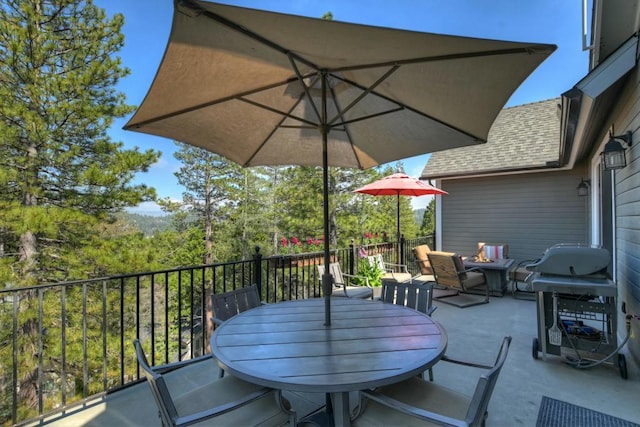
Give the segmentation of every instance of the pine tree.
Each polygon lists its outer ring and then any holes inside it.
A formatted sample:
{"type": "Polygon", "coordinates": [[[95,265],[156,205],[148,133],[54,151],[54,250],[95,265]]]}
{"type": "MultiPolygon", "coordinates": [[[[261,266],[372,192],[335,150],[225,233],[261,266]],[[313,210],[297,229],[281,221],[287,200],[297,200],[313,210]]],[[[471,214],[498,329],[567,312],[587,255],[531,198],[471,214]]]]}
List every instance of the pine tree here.
{"type": "MultiPolygon", "coordinates": [[[[0,6],[0,173],[1,249],[0,279],[11,287],[91,276],[95,273],[93,263],[83,249],[94,247],[97,226],[109,215],[155,197],[155,191],[143,185],[133,186],[131,182],[137,172],[146,171],[157,159],[160,154],[154,151],[125,150],[122,143],[112,141],[106,133],[114,118],[122,117],[133,110],[126,104],[124,95],[115,89],[117,82],[129,73],[116,55],[124,42],[121,32],[123,17],[119,14],[110,19],[89,0],[3,0],[0,6]]],[[[20,300],[18,349],[20,370],[24,374],[18,381],[20,401],[26,406],[36,406],[37,378],[36,362],[38,329],[35,293],[20,300]]],[[[44,347],[55,347],[58,343],[45,341],[44,347]]],[[[70,337],[67,344],[72,349],[73,343],[70,337]]],[[[59,363],[53,356],[49,363],[59,363]]],[[[53,338],[54,327],[49,329],[53,338]]]]}
{"type": "Polygon", "coordinates": [[[77,247],[87,243],[86,230],[94,227],[96,219],[154,197],[154,191],[143,185],[130,185],[135,173],[147,170],[159,157],[155,151],[122,150],[123,143],[111,141],[106,132],[115,117],[121,117],[130,112],[132,108],[124,103],[124,95],[114,87],[129,71],[122,67],[116,54],[124,42],[121,30],[123,19],[120,14],[108,21],[104,12],[89,1],[69,0],[5,0],[0,10],[0,95],[0,161],[3,171],[0,175],[0,182],[5,190],[0,197],[8,219],[3,235],[6,250],[19,258],[19,281],[26,284],[68,278],[72,275],[60,257],[69,246],[77,247]]]}
{"type": "Polygon", "coordinates": [[[175,174],[179,184],[185,188],[181,202],[163,201],[162,206],[170,212],[189,212],[189,217],[204,233],[205,246],[203,264],[210,264],[216,261],[226,260],[224,256],[219,253],[222,247],[214,245],[214,237],[219,226],[230,217],[237,207],[243,185],[243,176],[240,166],[219,155],[200,148],[179,142],[174,142],[179,149],[174,153],[174,157],[181,162],[182,166],[175,174]]]}
{"type": "Polygon", "coordinates": [[[426,208],[425,211],[420,229],[420,235],[427,236],[433,234],[435,230],[435,198],[432,198],[426,208]]]}

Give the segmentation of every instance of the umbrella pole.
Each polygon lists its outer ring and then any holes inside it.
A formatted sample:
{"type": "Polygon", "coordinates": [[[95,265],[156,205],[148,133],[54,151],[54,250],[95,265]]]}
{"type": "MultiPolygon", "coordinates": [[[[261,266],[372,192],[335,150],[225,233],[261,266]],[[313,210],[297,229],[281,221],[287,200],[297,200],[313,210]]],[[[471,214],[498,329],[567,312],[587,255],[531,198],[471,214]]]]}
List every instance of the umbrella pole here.
{"type": "Polygon", "coordinates": [[[323,201],[324,243],[324,257],[325,271],[322,280],[322,285],[325,304],[325,326],[331,326],[331,303],[330,299],[333,280],[329,268],[330,262],[329,207],[329,192],[328,188],[329,184],[328,157],[328,135],[327,116],[326,93],[326,73],[321,73],[322,109],[322,122],[321,126],[323,157],[323,201]]]}
{"type": "Polygon", "coordinates": [[[331,300],[330,302],[332,283],[332,278],[329,267],[330,263],[329,221],[328,182],[327,149],[326,133],[323,133],[323,206],[324,228],[325,241],[324,242],[324,256],[325,272],[322,278],[323,292],[325,303],[325,326],[331,326],[331,321],[330,311],[331,300]]]}
{"type": "Polygon", "coordinates": [[[401,263],[400,256],[400,193],[398,190],[397,197],[397,225],[396,244],[397,248],[396,253],[397,260],[396,263],[399,264],[401,263]]]}
{"type": "MultiPolygon", "coordinates": [[[[330,273],[330,256],[329,197],[328,145],[328,135],[326,93],[327,73],[322,71],[321,76],[322,110],[322,123],[321,127],[323,156],[323,203],[324,233],[325,237],[324,246],[324,253],[325,273],[322,278],[323,290],[325,305],[325,321],[324,325],[328,327],[331,325],[331,296],[333,284],[333,279],[330,273]]],[[[330,393],[325,393],[325,411],[330,420],[329,425],[333,425],[333,409],[330,393]]]]}

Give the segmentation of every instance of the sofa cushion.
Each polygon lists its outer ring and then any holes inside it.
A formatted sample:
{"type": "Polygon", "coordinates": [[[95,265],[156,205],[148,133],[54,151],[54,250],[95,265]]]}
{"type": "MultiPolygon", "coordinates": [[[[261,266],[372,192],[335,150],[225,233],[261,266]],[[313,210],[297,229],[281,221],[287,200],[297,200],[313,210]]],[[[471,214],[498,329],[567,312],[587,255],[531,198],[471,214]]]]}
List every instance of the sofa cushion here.
{"type": "Polygon", "coordinates": [[[418,266],[422,275],[432,275],[433,273],[427,254],[431,251],[428,245],[420,245],[413,248],[414,255],[418,266]]]}
{"type": "Polygon", "coordinates": [[[508,245],[504,244],[483,244],[483,251],[484,257],[492,260],[499,259],[504,259],[508,257],[508,245]]]}

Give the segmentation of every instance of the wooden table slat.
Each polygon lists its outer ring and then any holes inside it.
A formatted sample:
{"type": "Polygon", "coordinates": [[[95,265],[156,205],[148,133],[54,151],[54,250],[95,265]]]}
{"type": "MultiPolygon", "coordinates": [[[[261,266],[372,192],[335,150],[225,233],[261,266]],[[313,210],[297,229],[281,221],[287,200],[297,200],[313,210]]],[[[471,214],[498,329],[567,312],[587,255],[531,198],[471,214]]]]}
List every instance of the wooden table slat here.
{"type": "MultiPolygon", "coordinates": [[[[261,345],[284,343],[301,343],[319,341],[328,341],[326,331],[314,329],[313,330],[293,329],[273,330],[269,332],[258,331],[241,333],[237,332],[238,328],[233,327],[218,335],[217,345],[221,347],[237,345],[254,345],[259,340],[261,345]],[[255,335],[263,335],[259,337],[255,335]]],[[[352,328],[347,329],[333,330],[330,337],[332,341],[345,340],[362,340],[370,338],[378,339],[400,337],[414,337],[420,335],[435,335],[439,340],[441,333],[437,326],[430,324],[414,324],[412,325],[406,325],[396,330],[389,328],[382,329],[373,327],[359,329],[358,337],[354,339],[354,332],[352,328]]]]}

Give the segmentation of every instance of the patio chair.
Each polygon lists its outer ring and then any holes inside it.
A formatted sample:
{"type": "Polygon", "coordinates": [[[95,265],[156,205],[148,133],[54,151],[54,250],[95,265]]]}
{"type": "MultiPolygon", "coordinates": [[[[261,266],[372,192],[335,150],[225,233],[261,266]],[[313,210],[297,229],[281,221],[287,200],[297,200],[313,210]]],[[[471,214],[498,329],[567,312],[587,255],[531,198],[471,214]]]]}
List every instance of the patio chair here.
{"type": "Polygon", "coordinates": [[[420,245],[413,248],[413,252],[416,264],[418,268],[420,273],[412,278],[412,281],[429,282],[434,282],[435,278],[428,257],[428,253],[431,252],[430,247],[426,245],[420,245]]]}
{"type": "MultiPolygon", "coordinates": [[[[230,291],[217,294],[212,294],[211,298],[213,314],[212,321],[215,325],[219,325],[230,318],[240,313],[264,304],[260,299],[257,285],[251,285],[251,286],[240,288],[230,291]]],[[[219,374],[221,379],[224,375],[225,371],[221,368],[219,374]]]]}
{"type": "Polygon", "coordinates": [[[361,400],[359,411],[352,425],[358,427],[373,425],[388,425],[408,427],[431,425],[462,426],[484,426],[486,421],[488,405],[500,373],[508,354],[511,338],[508,336],[503,339],[501,347],[495,362],[492,366],[454,359],[444,356],[441,361],[463,366],[481,369],[488,371],[479,377],[472,395],[468,396],[436,382],[426,381],[417,377],[374,390],[365,390],[360,392],[361,400]]]}
{"type": "Polygon", "coordinates": [[[260,298],[257,286],[255,284],[250,286],[236,289],[231,291],[211,295],[212,308],[214,317],[211,320],[218,325],[239,313],[259,306],[263,304],[260,300],[260,298]]]}
{"type": "Polygon", "coordinates": [[[173,395],[169,389],[165,374],[201,360],[196,359],[154,367],[150,367],[139,340],[135,339],[134,345],[139,365],[143,370],[159,410],[159,416],[164,426],[185,426],[207,420],[209,425],[244,425],[279,426],[287,423],[291,426],[296,426],[297,418],[296,413],[290,407],[289,402],[282,398],[280,391],[248,383],[230,375],[211,381],[178,396],[173,395]]]}
{"type": "Polygon", "coordinates": [[[432,251],[428,253],[429,261],[434,274],[436,284],[448,290],[452,290],[455,292],[441,293],[434,292],[434,299],[449,304],[462,308],[487,303],[489,302],[489,288],[485,274],[481,269],[477,268],[465,269],[462,259],[458,254],[448,252],[432,251]],[[476,295],[468,295],[469,291],[478,288],[484,288],[484,297],[479,297],[476,295]]]}
{"type": "MultiPolygon", "coordinates": [[[[341,272],[340,263],[329,263],[330,273],[333,279],[333,287],[332,296],[341,297],[362,298],[364,299],[373,297],[373,290],[369,283],[368,278],[364,276],[353,275],[341,272]],[[365,283],[362,285],[359,283],[365,283]]],[[[324,265],[317,265],[320,281],[321,283],[325,270],[324,265]]]]}
{"type": "MultiPolygon", "coordinates": [[[[405,306],[426,314],[430,316],[438,308],[432,304],[433,298],[433,284],[406,282],[400,282],[393,279],[382,278],[382,287],[380,300],[387,303],[405,306]]],[[[433,374],[432,369],[428,369],[429,380],[433,381],[433,374]]]]}
{"type": "Polygon", "coordinates": [[[369,263],[372,267],[377,266],[379,270],[383,272],[382,279],[389,278],[397,280],[402,282],[411,280],[412,276],[408,269],[406,265],[402,264],[398,264],[385,262],[382,254],[375,254],[367,257],[369,263]]]}
{"type": "Polygon", "coordinates": [[[539,261],[541,259],[528,259],[519,261],[509,272],[509,278],[512,283],[512,297],[519,299],[525,299],[530,300],[535,299],[535,291],[533,291],[532,286],[529,280],[534,272],[528,269],[527,266],[539,261]]]}
{"type": "Polygon", "coordinates": [[[433,313],[437,307],[432,305],[433,288],[433,284],[421,283],[400,282],[396,280],[387,278],[382,278],[382,288],[380,300],[384,302],[405,306],[429,315],[433,313]]]}

